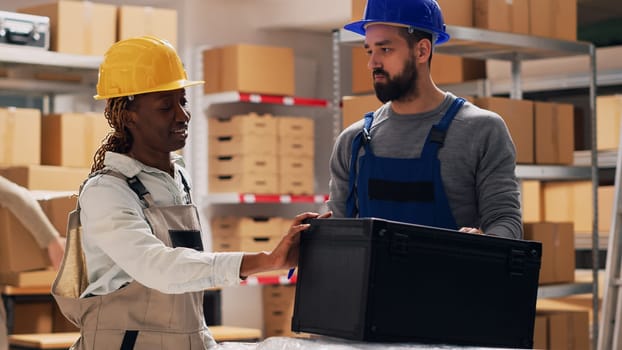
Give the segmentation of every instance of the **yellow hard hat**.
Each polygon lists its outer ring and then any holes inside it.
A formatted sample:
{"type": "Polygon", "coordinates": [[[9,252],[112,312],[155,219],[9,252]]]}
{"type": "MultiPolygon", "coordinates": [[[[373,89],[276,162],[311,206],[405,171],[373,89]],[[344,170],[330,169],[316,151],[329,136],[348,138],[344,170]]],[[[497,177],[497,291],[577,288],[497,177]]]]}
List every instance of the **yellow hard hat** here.
{"type": "Polygon", "coordinates": [[[103,62],[100,66],[97,87],[97,94],[93,97],[98,100],[153,92],[174,90],[204,83],[204,81],[189,81],[180,59],[172,45],[168,42],[153,36],[142,36],[119,41],[112,45],[105,54],[103,62]]]}

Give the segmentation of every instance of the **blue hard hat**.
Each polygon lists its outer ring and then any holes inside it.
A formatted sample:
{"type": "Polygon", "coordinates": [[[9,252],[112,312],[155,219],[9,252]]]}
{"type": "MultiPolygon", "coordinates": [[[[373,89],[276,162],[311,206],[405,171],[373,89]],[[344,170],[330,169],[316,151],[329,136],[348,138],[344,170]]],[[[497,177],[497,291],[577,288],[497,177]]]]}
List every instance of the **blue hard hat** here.
{"type": "Polygon", "coordinates": [[[445,25],[441,10],[436,0],[368,0],[365,9],[364,19],[344,25],[344,29],[363,35],[365,35],[367,25],[374,23],[381,23],[394,24],[405,26],[432,33],[436,39],[434,44],[440,44],[448,41],[450,36],[446,32],[445,25]]]}

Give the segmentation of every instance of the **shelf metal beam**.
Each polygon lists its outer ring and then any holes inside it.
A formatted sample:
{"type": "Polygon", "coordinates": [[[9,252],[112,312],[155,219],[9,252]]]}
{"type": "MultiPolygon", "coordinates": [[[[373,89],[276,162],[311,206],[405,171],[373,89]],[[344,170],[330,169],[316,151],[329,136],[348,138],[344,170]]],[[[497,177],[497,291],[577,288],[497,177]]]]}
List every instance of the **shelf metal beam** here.
{"type": "Polygon", "coordinates": [[[521,179],[528,180],[591,180],[591,167],[551,165],[516,165],[516,176],[521,179]]]}
{"type": "Polygon", "coordinates": [[[85,69],[90,70],[97,69],[103,60],[101,56],[78,55],[62,53],[35,48],[11,45],[2,45],[0,48],[0,62],[5,63],[10,63],[24,65],[36,65],[50,67],[61,67],[71,69],[85,69]]]}
{"type": "MultiPolygon", "coordinates": [[[[451,37],[450,42],[434,47],[437,53],[480,59],[494,59],[508,61],[513,61],[517,59],[524,60],[585,55],[590,55],[590,43],[552,39],[519,34],[499,32],[476,28],[447,25],[447,31],[451,37]]],[[[362,44],[363,36],[341,29],[340,34],[340,41],[345,44],[356,45],[362,44]]]]}
{"type": "Polygon", "coordinates": [[[576,294],[584,294],[592,292],[592,287],[593,283],[570,283],[572,284],[551,285],[539,286],[537,296],[539,298],[550,298],[561,297],[576,294]]]}

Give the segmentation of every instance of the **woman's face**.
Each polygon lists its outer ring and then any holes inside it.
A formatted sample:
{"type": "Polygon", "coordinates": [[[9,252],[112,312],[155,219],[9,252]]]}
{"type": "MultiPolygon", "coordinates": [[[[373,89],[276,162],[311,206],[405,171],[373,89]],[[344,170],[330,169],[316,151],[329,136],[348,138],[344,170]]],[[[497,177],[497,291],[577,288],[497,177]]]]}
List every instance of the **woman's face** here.
{"type": "Polygon", "coordinates": [[[127,124],[134,139],[132,151],[139,149],[145,152],[168,153],[184,147],[188,136],[188,123],[190,119],[190,114],[186,106],[187,102],[184,88],[176,90],[142,94],[136,96],[129,109],[130,122],[127,124]]]}

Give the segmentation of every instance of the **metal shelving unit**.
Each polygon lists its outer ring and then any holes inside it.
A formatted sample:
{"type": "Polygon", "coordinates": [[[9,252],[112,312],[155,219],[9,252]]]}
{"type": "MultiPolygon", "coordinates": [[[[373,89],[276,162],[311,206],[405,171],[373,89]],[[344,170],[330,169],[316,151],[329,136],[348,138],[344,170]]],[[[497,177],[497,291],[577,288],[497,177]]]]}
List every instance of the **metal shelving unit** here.
{"type": "MultiPolygon", "coordinates": [[[[596,149],[596,49],[592,43],[560,40],[518,34],[498,32],[475,28],[447,25],[447,31],[452,38],[448,43],[434,47],[437,53],[480,59],[493,59],[511,62],[511,82],[505,82],[504,88],[509,91],[511,98],[522,99],[523,83],[521,77],[521,62],[529,60],[578,56],[589,56],[589,76],[578,80],[584,86],[589,87],[590,103],[591,137],[590,166],[555,166],[523,165],[517,166],[516,173],[520,179],[559,180],[590,179],[593,185],[593,212],[592,251],[593,283],[578,283],[555,286],[542,286],[538,293],[539,297],[548,298],[573,294],[592,292],[594,296],[593,301],[593,309],[598,311],[598,255],[599,251],[598,220],[598,159],[596,149]]],[[[333,32],[333,70],[334,74],[333,115],[336,128],[340,128],[341,112],[339,106],[341,96],[340,45],[361,46],[364,37],[342,29],[333,32]]],[[[485,96],[490,96],[501,88],[493,82],[480,80],[473,82],[443,87],[459,94],[485,96]]],[[[593,341],[595,346],[598,333],[598,312],[593,312],[593,341]]]]}
{"type": "Polygon", "coordinates": [[[76,55],[44,50],[38,48],[1,44],[0,49],[0,69],[6,72],[6,77],[0,77],[0,89],[15,94],[33,96],[40,96],[44,97],[43,113],[48,113],[54,111],[53,96],[64,94],[92,94],[95,89],[98,68],[103,59],[101,56],[76,55]],[[52,75],[52,78],[46,78],[41,75],[52,75]]]}

